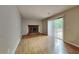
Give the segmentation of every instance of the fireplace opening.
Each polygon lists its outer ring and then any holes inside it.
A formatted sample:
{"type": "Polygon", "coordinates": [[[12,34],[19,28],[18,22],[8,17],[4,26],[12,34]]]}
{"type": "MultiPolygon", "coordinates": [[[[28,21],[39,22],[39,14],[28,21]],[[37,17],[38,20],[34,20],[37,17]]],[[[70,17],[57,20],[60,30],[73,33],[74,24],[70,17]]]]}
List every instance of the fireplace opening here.
{"type": "Polygon", "coordinates": [[[37,25],[28,25],[29,34],[32,33],[38,33],[38,30],[39,26],[37,25]]]}
{"type": "Polygon", "coordinates": [[[37,32],[37,28],[35,28],[37,27],[33,28],[33,32],[37,32]]]}

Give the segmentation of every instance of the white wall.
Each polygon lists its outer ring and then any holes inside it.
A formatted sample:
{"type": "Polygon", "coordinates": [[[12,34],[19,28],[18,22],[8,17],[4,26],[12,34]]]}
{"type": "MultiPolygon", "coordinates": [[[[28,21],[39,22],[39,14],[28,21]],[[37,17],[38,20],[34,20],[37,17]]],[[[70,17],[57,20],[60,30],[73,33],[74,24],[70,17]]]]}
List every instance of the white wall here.
{"type": "Polygon", "coordinates": [[[16,7],[17,6],[0,6],[0,53],[14,53],[17,46],[20,40],[21,35],[20,30],[21,29],[20,26],[21,25],[20,18],[18,11],[16,7]]]}
{"type": "Polygon", "coordinates": [[[42,20],[42,29],[44,34],[47,34],[48,32],[48,20],[42,20]]]}
{"type": "Polygon", "coordinates": [[[28,25],[39,25],[39,32],[42,33],[42,20],[32,20],[28,19],[30,20],[22,19],[22,35],[27,35],[28,33],[28,25]]]}
{"type": "Polygon", "coordinates": [[[71,10],[66,12],[64,18],[64,22],[65,26],[64,30],[65,28],[64,33],[65,35],[64,36],[65,40],[64,38],[65,41],[76,45],[79,46],[79,7],[77,7],[71,10]]]}

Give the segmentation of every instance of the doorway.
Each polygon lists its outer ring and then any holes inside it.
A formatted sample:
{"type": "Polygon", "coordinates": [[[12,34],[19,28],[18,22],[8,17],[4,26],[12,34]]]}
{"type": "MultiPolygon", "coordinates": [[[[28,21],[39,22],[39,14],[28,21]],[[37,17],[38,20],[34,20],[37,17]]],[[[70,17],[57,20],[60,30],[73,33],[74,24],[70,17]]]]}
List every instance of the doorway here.
{"type": "Polygon", "coordinates": [[[63,18],[61,16],[59,19],[58,17],[55,21],[54,19],[54,24],[55,36],[58,40],[59,39],[63,40],[63,18]]]}
{"type": "Polygon", "coordinates": [[[64,24],[63,17],[58,17],[60,18],[57,18],[53,20],[49,20],[48,23],[48,36],[51,44],[50,45],[50,52],[53,53],[59,54],[62,53],[66,53],[64,48],[64,44],[63,39],[64,41],[63,34],[63,26],[64,24]]]}
{"type": "Polygon", "coordinates": [[[61,18],[58,18],[54,20],[49,20],[48,23],[48,35],[55,38],[62,39],[63,41],[63,24],[64,26],[63,21],[63,17],[59,17],[61,18]]]}

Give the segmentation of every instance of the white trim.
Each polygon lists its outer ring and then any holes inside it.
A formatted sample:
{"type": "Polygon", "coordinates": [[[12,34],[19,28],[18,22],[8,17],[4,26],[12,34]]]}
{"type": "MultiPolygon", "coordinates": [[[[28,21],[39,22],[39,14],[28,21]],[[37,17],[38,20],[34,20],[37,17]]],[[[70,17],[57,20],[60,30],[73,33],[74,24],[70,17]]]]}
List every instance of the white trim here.
{"type": "Polygon", "coordinates": [[[15,54],[17,48],[21,40],[22,36],[23,35],[21,35],[17,44],[15,49],[14,49],[12,54],[15,54]]]}
{"type": "Polygon", "coordinates": [[[79,45],[75,44],[70,42],[64,41],[65,42],[77,47],[79,47],[79,45]]]}

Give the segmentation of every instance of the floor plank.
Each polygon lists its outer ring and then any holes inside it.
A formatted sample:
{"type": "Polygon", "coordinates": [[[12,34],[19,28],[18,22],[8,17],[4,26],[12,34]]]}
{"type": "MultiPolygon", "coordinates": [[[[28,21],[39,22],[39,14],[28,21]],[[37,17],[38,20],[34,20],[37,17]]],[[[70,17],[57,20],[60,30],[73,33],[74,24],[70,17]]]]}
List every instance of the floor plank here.
{"type": "MultiPolygon", "coordinates": [[[[49,49],[50,49],[48,45],[48,40],[49,40],[47,35],[32,35],[30,36],[23,36],[22,40],[21,41],[16,50],[16,54],[49,54],[49,49]]],[[[53,54],[78,54],[79,52],[79,48],[71,45],[67,43],[64,43],[62,40],[56,39],[55,40],[54,46],[51,47],[55,47],[54,48],[53,52],[54,50],[53,54]]]]}

